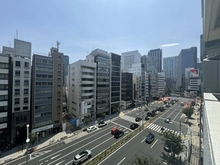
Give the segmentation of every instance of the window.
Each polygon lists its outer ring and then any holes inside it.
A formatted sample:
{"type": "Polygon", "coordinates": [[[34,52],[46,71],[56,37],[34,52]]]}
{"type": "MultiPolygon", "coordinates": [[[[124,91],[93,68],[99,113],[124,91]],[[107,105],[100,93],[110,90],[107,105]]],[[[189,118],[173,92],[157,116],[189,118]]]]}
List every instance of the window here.
{"type": "Polygon", "coordinates": [[[1,106],[0,108],[0,112],[6,112],[8,110],[8,106],[1,106]]]}
{"type": "Polygon", "coordinates": [[[8,99],[8,95],[0,95],[0,101],[7,101],[8,99]]]}
{"type": "Polygon", "coordinates": [[[15,103],[13,104],[17,105],[20,104],[20,98],[15,98],[15,103]]]}
{"type": "Polygon", "coordinates": [[[29,76],[29,71],[24,71],[24,75],[27,76],[29,76]]]}
{"type": "Polygon", "coordinates": [[[7,117],[2,117],[4,118],[0,118],[0,123],[4,123],[7,122],[7,117]]]}
{"type": "Polygon", "coordinates": [[[7,80],[8,78],[8,74],[0,73],[0,80],[7,80]]]}
{"type": "Polygon", "coordinates": [[[15,86],[20,86],[20,80],[15,80],[15,86]]]}
{"type": "Polygon", "coordinates": [[[29,89],[24,89],[24,95],[27,95],[29,93],[29,89]]]}
{"type": "Polygon", "coordinates": [[[21,67],[21,62],[20,61],[16,61],[15,63],[15,67],[21,67]]]}
{"type": "Polygon", "coordinates": [[[20,95],[20,89],[15,89],[15,95],[20,95]]]}
{"type": "Polygon", "coordinates": [[[29,68],[29,62],[25,62],[25,68],[29,68]]]}
{"type": "Polygon", "coordinates": [[[20,77],[20,71],[16,70],[15,72],[15,76],[18,77],[20,77]]]}
{"type": "Polygon", "coordinates": [[[24,98],[24,104],[28,104],[28,98],[24,98]]]}
{"type": "Polygon", "coordinates": [[[0,84],[0,90],[7,90],[8,88],[8,84],[0,84]]]}
{"type": "Polygon", "coordinates": [[[16,107],[15,109],[14,107],[14,111],[20,111],[20,107],[16,107]]]}
{"type": "Polygon", "coordinates": [[[24,80],[24,84],[25,86],[29,86],[29,80],[24,80]]]}
{"type": "Polygon", "coordinates": [[[9,64],[8,63],[4,63],[0,62],[0,69],[8,69],[9,68],[9,64]]]}
{"type": "Polygon", "coordinates": [[[26,107],[23,107],[23,110],[28,110],[28,109],[27,105],[26,107]]]}

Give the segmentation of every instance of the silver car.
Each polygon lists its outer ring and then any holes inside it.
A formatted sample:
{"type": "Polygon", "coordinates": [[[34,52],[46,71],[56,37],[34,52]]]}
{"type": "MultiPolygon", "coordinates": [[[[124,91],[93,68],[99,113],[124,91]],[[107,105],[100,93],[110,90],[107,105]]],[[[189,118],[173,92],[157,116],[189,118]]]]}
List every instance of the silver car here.
{"type": "Polygon", "coordinates": [[[87,128],[87,132],[89,132],[93,131],[97,129],[95,126],[91,126],[87,128]]]}
{"type": "Polygon", "coordinates": [[[73,159],[73,164],[78,165],[85,161],[86,160],[92,157],[91,152],[90,150],[86,150],[84,151],[83,151],[76,155],[73,159]]]}

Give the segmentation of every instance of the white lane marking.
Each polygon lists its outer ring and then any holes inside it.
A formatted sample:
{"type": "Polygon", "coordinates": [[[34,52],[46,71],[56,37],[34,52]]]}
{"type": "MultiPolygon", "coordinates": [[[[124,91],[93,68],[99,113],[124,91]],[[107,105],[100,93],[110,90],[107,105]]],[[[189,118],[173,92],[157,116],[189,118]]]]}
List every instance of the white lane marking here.
{"type": "Polygon", "coordinates": [[[144,142],[146,138],[145,138],[140,142],[143,143],[144,142]]]}
{"type": "Polygon", "coordinates": [[[60,162],[55,165],[60,165],[61,163],[65,161],[66,160],[64,160],[60,162]]]}
{"type": "Polygon", "coordinates": [[[95,141],[96,141],[101,138],[107,135],[108,135],[110,134],[105,134],[91,141],[84,145],[83,145],[80,147],[72,151],[67,154],[63,155],[65,156],[60,157],[57,159],[53,161],[48,164],[49,165],[67,156],[75,152],[76,151],[77,151],[82,148],[94,142],[95,141]]]}
{"type": "MultiPolygon", "coordinates": [[[[112,127],[112,126],[108,127],[104,127],[106,128],[104,129],[103,130],[96,133],[97,134],[91,134],[93,135],[86,137],[88,138],[83,138],[83,139],[67,147],[65,147],[65,148],[58,151],[43,158],[38,161],[41,161],[48,158],[49,157],[56,154],[62,152],[60,151],[66,150],[66,149],[71,147],[84,141],[88,139],[92,139],[90,138],[98,134],[100,134],[100,133],[105,131],[112,127]]],[[[25,162],[27,161],[23,162],[23,163],[27,163],[25,162]]]]}
{"type": "Polygon", "coordinates": [[[60,155],[62,154],[59,154],[51,158],[51,160],[59,156],[60,155]]]}
{"type": "Polygon", "coordinates": [[[156,143],[158,140],[158,139],[152,144],[151,148],[153,148],[153,147],[156,143]]]}
{"type": "Polygon", "coordinates": [[[126,129],[130,129],[126,127],[113,121],[110,121],[113,123],[120,126],[121,127],[125,128],[126,129]]]}
{"type": "Polygon", "coordinates": [[[178,113],[177,114],[174,118],[173,120],[174,122],[177,116],[178,116],[180,112],[183,112],[181,111],[178,113]]]}
{"type": "Polygon", "coordinates": [[[100,143],[94,147],[89,150],[92,150],[96,148],[106,142],[110,140],[110,139],[114,139],[113,138],[114,137],[109,138],[101,143],[100,143]]]}
{"type": "Polygon", "coordinates": [[[116,164],[119,165],[127,158],[125,157],[118,163],[116,164]]]}
{"type": "Polygon", "coordinates": [[[176,109],[171,113],[169,113],[171,114],[166,117],[169,118],[169,116],[172,116],[170,115],[176,111],[176,109]]]}

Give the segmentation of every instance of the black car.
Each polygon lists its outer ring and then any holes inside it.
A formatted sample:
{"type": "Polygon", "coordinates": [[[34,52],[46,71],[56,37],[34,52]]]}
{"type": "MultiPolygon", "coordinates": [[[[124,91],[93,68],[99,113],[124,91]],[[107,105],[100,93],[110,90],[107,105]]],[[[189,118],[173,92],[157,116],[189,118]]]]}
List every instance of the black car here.
{"type": "Polygon", "coordinates": [[[114,135],[115,138],[117,139],[125,134],[124,133],[122,130],[118,130],[114,135]]]}
{"type": "Polygon", "coordinates": [[[130,127],[130,129],[134,130],[135,129],[139,127],[140,126],[136,123],[132,123],[130,127]]]}
{"type": "Polygon", "coordinates": [[[151,117],[154,117],[156,114],[155,113],[151,113],[151,117]]]}
{"type": "Polygon", "coordinates": [[[151,133],[150,132],[147,136],[145,141],[147,141],[145,142],[150,144],[155,138],[155,136],[151,133]]]}
{"type": "Polygon", "coordinates": [[[137,122],[141,121],[142,119],[139,117],[138,117],[134,120],[137,122]]]}
{"type": "Polygon", "coordinates": [[[148,111],[147,116],[151,117],[151,114],[153,113],[149,112],[148,111]]]}
{"type": "Polygon", "coordinates": [[[149,120],[150,118],[151,117],[147,116],[146,115],[145,120],[149,120]]]}

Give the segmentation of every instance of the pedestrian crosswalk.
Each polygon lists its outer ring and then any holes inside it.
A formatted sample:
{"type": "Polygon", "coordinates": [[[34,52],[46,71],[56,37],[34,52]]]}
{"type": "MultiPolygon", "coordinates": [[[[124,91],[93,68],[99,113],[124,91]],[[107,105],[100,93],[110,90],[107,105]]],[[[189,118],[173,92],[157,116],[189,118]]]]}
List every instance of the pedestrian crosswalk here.
{"type": "Polygon", "coordinates": [[[177,135],[177,136],[181,135],[180,132],[172,130],[173,129],[169,129],[159,125],[152,123],[148,125],[147,128],[159,133],[166,132],[170,131],[171,132],[177,135]],[[162,129],[163,127],[163,131],[162,129]]]}
{"type": "Polygon", "coordinates": [[[50,151],[45,151],[33,152],[31,155],[31,159],[38,157],[47,153],[53,150],[48,150],[50,151]]]}

